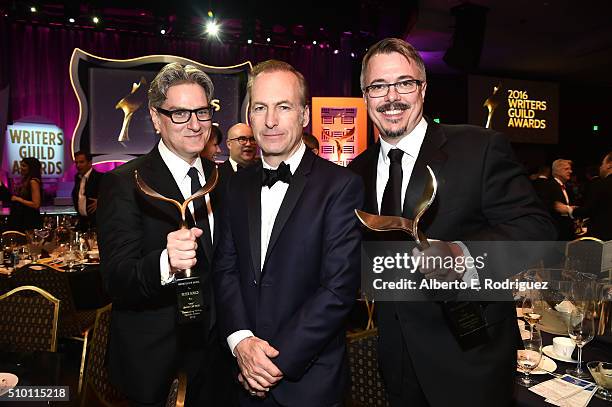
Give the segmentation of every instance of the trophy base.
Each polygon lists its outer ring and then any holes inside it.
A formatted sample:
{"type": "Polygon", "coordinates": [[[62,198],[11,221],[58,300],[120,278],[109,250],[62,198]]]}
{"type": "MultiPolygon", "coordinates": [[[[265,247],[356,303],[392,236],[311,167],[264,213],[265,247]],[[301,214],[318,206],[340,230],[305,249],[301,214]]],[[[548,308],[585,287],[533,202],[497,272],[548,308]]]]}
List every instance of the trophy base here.
{"type": "Polygon", "coordinates": [[[176,279],[177,304],[178,318],[178,323],[183,324],[195,322],[199,321],[203,318],[204,308],[201,284],[198,276],[194,276],[190,277],[176,279]]]}

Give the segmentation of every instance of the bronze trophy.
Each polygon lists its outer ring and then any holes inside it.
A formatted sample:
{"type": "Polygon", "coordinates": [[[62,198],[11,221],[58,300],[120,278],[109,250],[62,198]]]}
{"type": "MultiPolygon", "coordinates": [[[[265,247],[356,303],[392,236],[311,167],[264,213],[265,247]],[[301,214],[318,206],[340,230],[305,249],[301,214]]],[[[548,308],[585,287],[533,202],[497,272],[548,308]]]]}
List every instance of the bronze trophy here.
{"type": "MultiPolygon", "coordinates": [[[[203,313],[203,299],[199,275],[193,269],[184,269],[175,273],[177,297],[177,304],[179,323],[186,323],[196,321],[200,319],[203,313]]],[[[218,170],[215,168],[203,187],[188,198],[182,203],[170,198],[165,197],[147,185],[138,174],[137,170],[134,171],[135,181],[141,191],[152,198],[171,203],[177,207],[181,216],[179,228],[184,229],[188,228],[186,220],[188,209],[188,204],[194,200],[203,197],[215,188],[218,181],[218,170]]]]}

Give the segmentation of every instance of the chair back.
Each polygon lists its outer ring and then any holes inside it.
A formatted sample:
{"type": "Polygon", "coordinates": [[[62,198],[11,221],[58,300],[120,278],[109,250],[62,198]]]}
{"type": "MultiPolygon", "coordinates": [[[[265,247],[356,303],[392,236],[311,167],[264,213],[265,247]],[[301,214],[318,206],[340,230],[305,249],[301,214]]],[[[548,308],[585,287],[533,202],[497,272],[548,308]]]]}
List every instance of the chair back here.
{"type": "Polygon", "coordinates": [[[0,343],[3,348],[18,352],[49,351],[55,352],[57,347],[57,332],[60,301],[45,290],[32,286],[20,286],[0,296],[0,343]]]}
{"type": "Polygon", "coordinates": [[[112,304],[110,304],[97,310],[93,334],[90,341],[90,346],[81,401],[81,407],[91,406],[91,398],[104,405],[111,406],[127,405],[127,400],[110,382],[107,368],[105,362],[109,336],[112,304]]]}
{"type": "Polygon", "coordinates": [[[593,237],[583,237],[578,239],[568,242],[566,246],[566,257],[570,262],[569,266],[571,267],[575,265],[578,269],[576,271],[598,275],[602,272],[603,241],[593,237]],[[574,265],[570,263],[574,261],[574,265]]]}
{"type": "Polygon", "coordinates": [[[3,240],[6,239],[10,239],[15,243],[19,245],[23,245],[27,244],[27,237],[25,233],[17,231],[11,230],[9,230],[2,233],[2,235],[3,240]]]}
{"type": "Polygon", "coordinates": [[[174,379],[170,389],[166,404],[166,407],[184,407],[186,393],[187,381],[186,375],[183,372],[179,372],[178,376],[174,379]]]}
{"type": "Polygon", "coordinates": [[[373,328],[357,332],[347,334],[347,349],[349,364],[351,384],[349,400],[347,405],[356,407],[383,406],[389,406],[386,396],[384,385],[379,372],[377,347],[378,339],[378,332],[377,328],[373,328]]]}

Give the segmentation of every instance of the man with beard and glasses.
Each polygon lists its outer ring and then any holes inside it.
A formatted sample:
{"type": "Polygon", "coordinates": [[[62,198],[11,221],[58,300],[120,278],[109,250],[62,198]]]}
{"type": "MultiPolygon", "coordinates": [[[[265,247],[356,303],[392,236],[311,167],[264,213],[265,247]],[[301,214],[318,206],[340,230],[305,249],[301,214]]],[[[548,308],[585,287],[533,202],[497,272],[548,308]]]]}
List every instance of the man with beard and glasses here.
{"type": "MultiPolygon", "coordinates": [[[[367,212],[413,219],[428,176],[427,164],[433,169],[438,181],[437,196],[430,209],[420,221],[420,228],[431,241],[431,245],[422,255],[458,258],[469,255],[470,241],[509,240],[551,240],[556,236],[550,218],[536,196],[521,165],[516,162],[508,141],[498,132],[467,125],[439,125],[423,116],[423,106],[427,85],[424,63],[417,51],[403,40],[391,38],[380,41],[369,49],[362,62],[361,85],[369,116],[381,133],[380,142],[372,145],[348,166],[362,177],[366,188],[364,208],[367,212]]],[[[377,302],[377,319],[379,331],[379,361],[391,406],[506,406],[512,403],[514,370],[516,365],[517,327],[513,302],[459,303],[452,301],[413,301],[377,302]],[[464,336],[453,323],[460,320],[455,312],[457,304],[466,304],[471,320],[476,322],[474,332],[464,336]]],[[[485,271],[469,268],[464,274],[449,268],[420,267],[421,278],[448,281],[471,281],[485,271]]],[[[388,240],[386,235],[377,233],[371,239],[388,240]]]]}

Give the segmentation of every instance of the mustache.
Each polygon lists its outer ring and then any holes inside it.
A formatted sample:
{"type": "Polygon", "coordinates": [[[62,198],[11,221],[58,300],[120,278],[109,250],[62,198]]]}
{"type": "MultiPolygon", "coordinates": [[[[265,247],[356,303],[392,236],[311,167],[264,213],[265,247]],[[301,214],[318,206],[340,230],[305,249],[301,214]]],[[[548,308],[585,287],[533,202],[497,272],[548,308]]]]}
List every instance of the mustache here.
{"type": "Polygon", "coordinates": [[[412,107],[409,103],[399,102],[389,102],[391,103],[386,103],[377,107],[376,110],[377,112],[381,113],[388,110],[406,110],[411,108],[412,107]]]}

